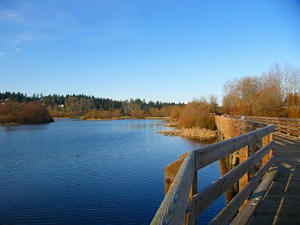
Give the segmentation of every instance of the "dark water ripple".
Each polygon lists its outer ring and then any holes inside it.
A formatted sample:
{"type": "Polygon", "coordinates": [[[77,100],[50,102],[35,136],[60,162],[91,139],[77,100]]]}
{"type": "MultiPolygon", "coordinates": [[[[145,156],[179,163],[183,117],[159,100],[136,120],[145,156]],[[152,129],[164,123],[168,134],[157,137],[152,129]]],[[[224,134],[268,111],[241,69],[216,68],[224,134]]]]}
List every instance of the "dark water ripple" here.
{"type": "MultiPolygon", "coordinates": [[[[163,122],[158,120],[89,121],[69,120],[62,119],[48,125],[0,127],[0,224],[142,224],[149,224],[164,196],[164,167],[184,152],[199,147],[199,145],[178,137],[168,137],[156,134],[158,130],[166,129],[163,122]]],[[[199,190],[214,180],[219,176],[219,164],[215,163],[198,172],[199,190]]],[[[206,224],[224,205],[224,199],[222,195],[199,219],[199,222],[206,224]]]]}

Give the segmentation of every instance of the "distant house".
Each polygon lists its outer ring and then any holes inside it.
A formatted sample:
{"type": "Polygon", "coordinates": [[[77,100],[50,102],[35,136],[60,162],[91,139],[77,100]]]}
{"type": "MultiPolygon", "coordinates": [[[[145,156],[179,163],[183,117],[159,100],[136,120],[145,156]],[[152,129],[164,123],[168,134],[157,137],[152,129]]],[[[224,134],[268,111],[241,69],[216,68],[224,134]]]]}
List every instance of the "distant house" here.
{"type": "Polygon", "coordinates": [[[6,99],[2,99],[0,100],[1,104],[6,104],[4,103],[9,101],[9,100],[7,97],[6,99]]]}

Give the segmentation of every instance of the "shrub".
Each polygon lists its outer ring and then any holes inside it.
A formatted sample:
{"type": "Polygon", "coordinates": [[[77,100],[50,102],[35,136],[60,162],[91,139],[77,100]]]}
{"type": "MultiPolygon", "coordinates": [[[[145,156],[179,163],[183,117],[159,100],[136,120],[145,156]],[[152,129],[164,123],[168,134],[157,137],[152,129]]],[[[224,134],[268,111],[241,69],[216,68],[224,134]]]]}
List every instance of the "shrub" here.
{"type": "Polygon", "coordinates": [[[0,105],[0,123],[4,124],[7,123],[31,124],[47,123],[52,122],[53,122],[53,120],[45,106],[40,103],[36,102],[23,103],[9,102],[5,102],[0,105]]]}
{"type": "Polygon", "coordinates": [[[202,99],[191,102],[184,106],[183,110],[180,114],[178,121],[178,126],[182,128],[194,128],[194,127],[210,129],[212,130],[216,129],[215,120],[214,121],[214,116],[210,111],[210,105],[206,100],[202,99]]]}
{"type": "Polygon", "coordinates": [[[143,119],[145,118],[145,115],[143,110],[135,110],[131,111],[130,115],[132,118],[143,119]]]}
{"type": "Polygon", "coordinates": [[[88,119],[107,119],[116,118],[120,118],[121,114],[120,110],[114,110],[110,111],[106,110],[92,110],[81,117],[81,119],[85,120],[88,119]]]}

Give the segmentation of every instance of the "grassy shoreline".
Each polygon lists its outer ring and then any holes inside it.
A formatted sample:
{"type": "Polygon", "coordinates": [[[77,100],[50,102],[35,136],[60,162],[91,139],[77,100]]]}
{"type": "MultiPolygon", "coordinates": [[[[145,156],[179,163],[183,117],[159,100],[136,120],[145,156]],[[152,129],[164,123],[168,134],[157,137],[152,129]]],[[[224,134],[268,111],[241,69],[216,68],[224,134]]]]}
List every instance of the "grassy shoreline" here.
{"type": "Polygon", "coordinates": [[[124,117],[108,118],[104,119],[96,118],[82,119],[80,120],[95,121],[102,121],[117,120],[141,120],[145,119],[156,120],[156,119],[167,120],[170,118],[166,117],[149,117],[139,118],[135,117],[123,116],[124,117]]]}
{"type": "Polygon", "coordinates": [[[198,142],[214,142],[217,138],[217,131],[210,130],[203,128],[177,128],[173,130],[164,130],[157,132],[160,134],[162,134],[168,136],[178,136],[182,137],[198,142]]]}

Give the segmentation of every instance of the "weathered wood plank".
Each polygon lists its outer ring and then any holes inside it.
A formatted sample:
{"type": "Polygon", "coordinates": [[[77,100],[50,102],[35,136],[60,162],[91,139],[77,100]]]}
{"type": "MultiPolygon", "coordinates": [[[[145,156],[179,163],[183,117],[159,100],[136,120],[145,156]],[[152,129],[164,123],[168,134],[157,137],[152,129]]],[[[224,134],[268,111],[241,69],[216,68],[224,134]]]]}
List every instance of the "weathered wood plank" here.
{"type": "Polygon", "coordinates": [[[300,129],[297,129],[298,126],[299,128],[300,119],[285,118],[267,117],[259,117],[249,116],[248,118],[253,121],[256,121],[265,123],[270,124],[274,124],[275,126],[275,131],[289,135],[300,137],[300,129]]]}
{"type": "MultiPolygon", "coordinates": [[[[262,147],[266,146],[269,142],[269,135],[267,135],[263,137],[262,140],[262,147]]],[[[269,154],[267,154],[263,157],[262,162],[262,166],[266,164],[268,162],[269,158],[269,154]]]]}
{"type": "Polygon", "coordinates": [[[252,219],[251,218],[253,215],[256,208],[260,203],[264,197],[267,191],[274,180],[277,174],[277,168],[272,167],[272,170],[268,173],[267,174],[257,188],[253,193],[251,196],[251,198],[247,203],[241,212],[232,220],[231,225],[240,225],[251,224],[252,219]]]}
{"type": "Polygon", "coordinates": [[[194,203],[196,210],[196,214],[198,215],[208,206],[236,182],[250,169],[270,151],[274,146],[274,142],[272,142],[267,145],[259,150],[255,154],[248,158],[248,160],[236,167],[210,185],[205,188],[200,192],[193,196],[192,200],[194,203]]]}
{"type": "Polygon", "coordinates": [[[251,180],[247,186],[237,195],[234,197],[231,201],[209,224],[212,225],[224,225],[228,224],[233,216],[235,215],[239,208],[243,203],[250,195],[256,188],[264,175],[268,170],[271,166],[273,162],[273,158],[272,157],[265,166],[261,168],[251,180]]]}
{"type": "MultiPolygon", "coordinates": [[[[151,224],[196,224],[197,215],[235,183],[240,180],[241,186],[240,190],[249,190],[246,185],[249,181],[249,177],[247,173],[254,165],[264,157],[271,157],[273,153],[269,151],[274,148],[274,142],[264,142],[265,146],[255,153],[254,152],[256,143],[263,138],[272,140],[270,133],[274,132],[275,128],[273,124],[255,131],[256,126],[260,127],[265,125],[262,123],[253,123],[249,121],[243,121],[232,118],[221,118],[216,117],[216,123],[226,131],[224,137],[230,139],[183,154],[179,159],[167,166],[165,170],[165,191],[166,195],[157,212],[153,219],[151,224]],[[197,193],[197,170],[213,162],[221,159],[237,151],[239,150],[240,164],[213,183],[204,189],[199,193],[197,193]],[[252,131],[241,135],[240,134],[248,131],[248,127],[253,128],[252,131]],[[249,150],[254,153],[251,157],[249,150]]],[[[267,162],[267,166],[271,162],[267,162]]]]}
{"type": "MultiPolygon", "coordinates": [[[[276,148],[274,155],[275,157],[274,164],[278,169],[277,175],[271,186],[267,191],[260,204],[253,202],[256,207],[252,214],[248,224],[258,225],[265,224],[300,224],[300,203],[299,205],[300,197],[300,143],[289,138],[283,137],[276,135],[274,140],[282,142],[274,147],[276,148]]],[[[243,220],[245,219],[245,215],[241,215],[243,220]]]]}
{"type": "MultiPolygon", "coordinates": [[[[270,133],[269,136],[269,142],[272,142],[274,140],[274,136],[273,133],[270,133]]],[[[274,154],[274,148],[272,148],[272,149],[269,153],[269,158],[271,158],[274,154]]]]}
{"type": "Polygon", "coordinates": [[[192,152],[186,156],[168,192],[160,206],[151,223],[153,225],[159,225],[174,224],[182,225],[188,202],[188,198],[193,181],[195,169],[195,154],[196,153],[192,152]]]}
{"type": "Polygon", "coordinates": [[[197,170],[225,157],[226,155],[231,154],[236,151],[247,145],[249,145],[263,136],[265,136],[274,131],[274,127],[275,126],[271,125],[264,128],[258,129],[260,130],[252,131],[247,133],[227,140],[203,147],[199,149],[195,150],[196,156],[196,168],[197,170]]]}
{"type": "MultiPolygon", "coordinates": [[[[249,147],[248,145],[244,147],[239,151],[239,156],[240,164],[247,160],[248,159],[250,155],[249,147]]],[[[245,173],[239,181],[239,189],[240,191],[244,189],[245,185],[246,187],[249,181],[249,173],[245,173]]],[[[248,125],[247,121],[244,121],[244,131],[242,132],[247,133],[248,131],[248,125]]]]}
{"type": "Polygon", "coordinates": [[[165,168],[165,195],[166,195],[169,189],[175,178],[177,173],[181,166],[183,161],[184,161],[184,158],[180,158],[178,159],[167,166],[165,168]]]}

